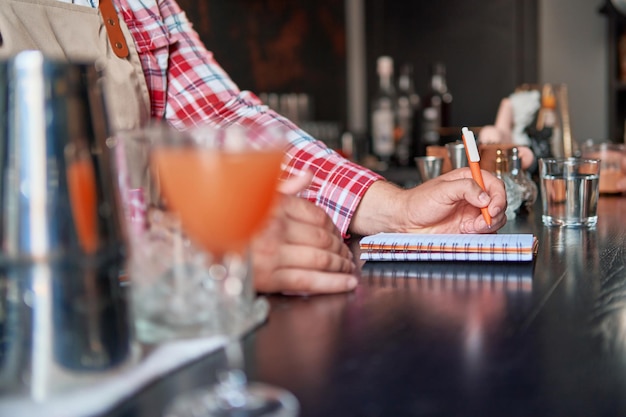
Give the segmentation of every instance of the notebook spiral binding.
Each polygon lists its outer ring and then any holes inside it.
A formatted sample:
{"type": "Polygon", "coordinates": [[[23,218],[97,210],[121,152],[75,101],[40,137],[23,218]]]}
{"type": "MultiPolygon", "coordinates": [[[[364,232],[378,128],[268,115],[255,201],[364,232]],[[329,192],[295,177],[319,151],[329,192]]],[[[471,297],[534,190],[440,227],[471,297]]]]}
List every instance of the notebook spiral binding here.
{"type": "Polygon", "coordinates": [[[380,234],[364,238],[361,242],[361,259],[369,261],[453,261],[494,261],[521,262],[533,260],[537,245],[535,237],[529,236],[523,236],[524,240],[513,235],[504,235],[496,236],[492,235],[474,236],[465,235],[449,236],[442,235],[433,237],[415,236],[408,234],[380,234]]]}

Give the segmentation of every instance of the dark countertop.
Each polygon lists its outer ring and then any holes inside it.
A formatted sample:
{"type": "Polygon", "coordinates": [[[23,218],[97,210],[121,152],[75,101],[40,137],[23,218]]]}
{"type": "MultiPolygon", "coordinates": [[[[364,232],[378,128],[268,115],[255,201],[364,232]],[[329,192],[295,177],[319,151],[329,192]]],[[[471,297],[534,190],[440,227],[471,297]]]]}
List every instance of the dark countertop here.
{"type": "MultiPolygon", "coordinates": [[[[359,288],[348,294],[308,297],[269,296],[272,308],[268,322],[244,339],[249,378],[285,387],[297,396],[302,406],[301,417],[400,416],[626,416],[626,242],[626,197],[601,197],[599,204],[599,221],[595,230],[544,228],[540,223],[540,206],[510,222],[501,233],[534,233],[540,240],[539,252],[533,265],[424,264],[365,264],[359,288]],[[432,270],[448,270],[448,278],[433,278],[432,270]]],[[[158,416],[174,395],[214,381],[215,368],[224,360],[219,352],[154,383],[107,415],[111,417],[158,416]]]]}

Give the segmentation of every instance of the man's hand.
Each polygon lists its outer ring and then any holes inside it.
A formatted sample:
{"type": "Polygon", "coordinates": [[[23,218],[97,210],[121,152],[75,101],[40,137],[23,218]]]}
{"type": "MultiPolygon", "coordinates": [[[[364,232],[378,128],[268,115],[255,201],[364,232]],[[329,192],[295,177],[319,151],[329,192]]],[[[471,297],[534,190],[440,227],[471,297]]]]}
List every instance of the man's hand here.
{"type": "Polygon", "coordinates": [[[506,223],[505,209],[507,204],[504,183],[489,172],[483,171],[486,192],[482,190],[472,178],[469,168],[461,168],[449,172],[411,189],[401,189],[389,183],[382,181],[373,184],[364,196],[349,229],[355,233],[366,235],[382,232],[447,233],[494,233],[506,223]],[[486,206],[492,218],[492,226],[489,228],[480,210],[486,206]]]}
{"type": "MultiPolygon", "coordinates": [[[[251,245],[255,287],[259,292],[279,292],[291,294],[335,293],[353,290],[357,284],[356,274],[357,269],[350,251],[338,230],[323,210],[307,200],[292,195],[282,194],[265,228],[256,236],[251,245]]],[[[309,183],[310,176],[292,179],[282,185],[280,191],[293,195],[309,183]]]]}

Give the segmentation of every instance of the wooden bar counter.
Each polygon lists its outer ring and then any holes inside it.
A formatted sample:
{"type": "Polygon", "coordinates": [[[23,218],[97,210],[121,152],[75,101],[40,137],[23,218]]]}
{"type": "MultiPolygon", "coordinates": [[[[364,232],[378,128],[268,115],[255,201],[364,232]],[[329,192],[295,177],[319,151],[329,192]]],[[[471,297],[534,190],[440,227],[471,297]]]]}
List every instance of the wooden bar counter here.
{"type": "MultiPolygon", "coordinates": [[[[269,296],[272,308],[268,322],[244,339],[249,378],[285,387],[300,399],[302,417],[501,416],[586,416],[626,416],[626,196],[600,197],[598,226],[593,230],[546,228],[541,223],[540,201],[529,212],[509,221],[501,233],[534,233],[539,239],[539,252],[533,265],[382,263],[364,265],[359,288],[348,294],[307,297],[269,296]]],[[[156,382],[110,413],[109,416],[157,417],[176,394],[213,382],[216,367],[224,362],[220,351],[156,382]]]]}

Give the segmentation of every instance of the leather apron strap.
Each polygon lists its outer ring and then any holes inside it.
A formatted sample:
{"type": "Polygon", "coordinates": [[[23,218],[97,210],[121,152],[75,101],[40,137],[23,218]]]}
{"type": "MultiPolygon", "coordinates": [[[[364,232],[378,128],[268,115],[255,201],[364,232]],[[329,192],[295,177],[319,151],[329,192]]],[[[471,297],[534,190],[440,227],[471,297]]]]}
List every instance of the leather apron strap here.
{"type": "Polygon", "coordinates": [[[129,54],[128,46],[124,37],[124,35],[119,25],[119,19],[115,8],[111,0],[100,0],[99,5],[100,12],[106,28],[111,46],[115,54],[120,58],[126,58],[129,54]]]}

